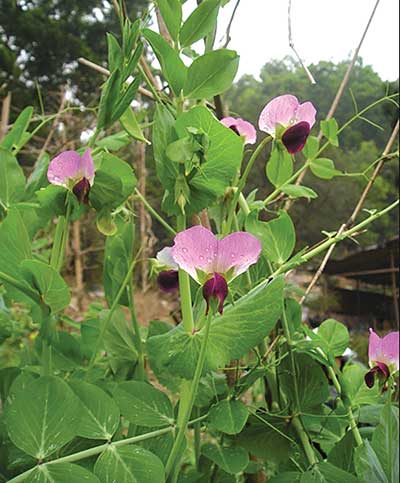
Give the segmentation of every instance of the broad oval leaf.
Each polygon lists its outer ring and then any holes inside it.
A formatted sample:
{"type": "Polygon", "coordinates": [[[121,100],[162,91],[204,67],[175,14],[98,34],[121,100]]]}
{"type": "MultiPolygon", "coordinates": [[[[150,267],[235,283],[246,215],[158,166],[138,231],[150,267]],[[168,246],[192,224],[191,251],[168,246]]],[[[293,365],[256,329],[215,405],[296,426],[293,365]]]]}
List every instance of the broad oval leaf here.
{"type": "Polygon", "coordinates": [[[310,168],[313,174],[318,177],[324,179],[331,179],[336,176],[341,176],[343,173],[335,168],[334,162],[330,159],[326,158],[318,158],[310,162],[310,168]]]}
{"type": "Polygon", "coordinates": [[[332,118],[328,120],[322,120],[320,124],[321,128],[321,130],[324,135],[333,146],[337,147],[339,146],[338,133],[339,128],[336,119],[332,118]]]}
{"type": "Polygon", "coordinates": [[[249,457],[247,451],[240,447],[226,447],[216,444],[206,443],[208,444],[203,445],[201,449],[202,454],[219,466],[221,469],[230,474],[235,474],[244,470],[247,466],[249,462],[249,457]]]}
{"type": "Polygon", "coordinates": [[[183,24],[180,33],[180,42],[182,47],[187,47],[191,45],[195,42],[205,37],[214,27],[216,23],[220,2],[220,0],[204,0],[192,13],[183,24]]]}
{"type": "Polygon", "coordinates": [[[292,176],[293,172],[293,164],[292,157],[287,151],[287,150],[278,144],[275,144],[270,157],[266,165],[266,173],[267,177],[272,184],[277,187],[282,185],[292,176]]]}
{"type": "Polygon", "coordinates": [[[92,384],[83,381],[75,380],[70,382],[70,386],[81,402],[81,421],[77,429],[77,435],[89,439],[103,439],[110,440],[117,429],[120,421],[120,411],[114,400],[100,388],[92,384]]]}
{"type": "Polygon", "coordinates": [[[339,322],[333,319],[328,319],[319,326],[318,331],[318,336],[322,341],[324,346],[323,348],[329,352],[333,357],[341,356],[348,346],[350,339],[348,330],[346,326],[339,322]]]}
{"type": "Polygon", "coordinates": [[[73,392],[64,381],[56,377],[43,377],[32,382],[23,390],[18,392],[12,402],[6,409],[5,418],[10,438],[16,446],[37,459],[42,460],[56,451],[73,439],[77,432],[77,427],[80,421],[79,401],[73,392]]]}
{"type": "Polygon", "coordinates": [[[25,176],[22,169],[17,160],[9,151],[0,148],[0,200],[6,207],[15,202],[20,200],[23,197],[25,185],[25,176]]]}
{"type": "Polygon", "coordinates": [[[143,426],[155,428],[172,424],[174,420],[173,408],[171,403],[166,395],[147,383],[138,381],[130,381],[119,384],[114,394],[114,397],[118,404],[124,417],[132,423],[143,426]]]}
{"type": "Polygon", "coordinates": [[[196,99],[209,98],[222,93],[230,87],[236,75],[239,64],[239,55],[234,51],[226,49],[221,49],[209,52],[195,59],[189,68],[186,82],[184,88],[184,95],[189,98],[196,99]]]}
{"type": "Polygon", "coordinates": [[[136,446],[130,446],[120,447],[110,446],[98,459],[95,464],[94,471],[102,483],[109,483],[113,482],[124,483],[165,483],[165,474],[164,467],[158,457],[146,450],[136,446]]]}
{"type": "Polygon", "coordinates": [[[157,0],[157,4],[169,33],[176,42],[180,30],[182,18],[182,5],[181,0],[157,0]]]}
{"type": "Polygon", "coordinates": [[[290,184],[289,184],[282,186],[281,191],[286,194],[291,198],[301,198],[314,199],[318,197],[317,193],[312,189],[308,187],[304,186],[301,186],[290,184]]]}
{"type": "Polygon", "coordinates": [[[225,400],[219,402],[212,407],[209,413],[209,421],[211,426],[217,430],[227,434],[238,434],[243,428],[246,423],[248,416],[248,412],[246,407],[240,400],[225,400]]]}
{"type": "Polygon", "coordinates": [[[58,464],[38,465],[25,481],[28,483],[75,483],[100,483],[100,480],[92,473],[83,467],[76,464],[66,463],[56,463],[58,464]]]}

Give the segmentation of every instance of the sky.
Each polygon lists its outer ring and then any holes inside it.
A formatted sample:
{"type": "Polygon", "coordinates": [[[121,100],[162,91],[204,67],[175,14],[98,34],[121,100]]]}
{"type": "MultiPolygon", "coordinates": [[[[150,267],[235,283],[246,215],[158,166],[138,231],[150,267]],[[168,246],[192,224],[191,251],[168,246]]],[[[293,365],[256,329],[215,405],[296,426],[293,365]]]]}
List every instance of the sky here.
{"type": "MultiPolygon", "coordinates": [[[[376,0],[292,0],[292,36],[297,51],[306,64],[316,63],[321,60],[331,60],[335,62],[351,58],[360,40],[376,0]]],[[[262,66],[271,59],[279,59],[292,54],[288,41],[288,0],[241,0],[232,26],[230,48],[236,50],[241,56],[238,78],[245,73],[257,76],[262,66]]],[[[372,65],[384,80],[394,81],[399,77],[399,0],[381,0],[360,52],[365,65],[372,65]]],[[[220,45],[236,1],[232,0],[221,11],[216,45],[220,45]]],[[[184,13],[190,12],[196,4],[196,0],[187,0],[184,13]]]]}

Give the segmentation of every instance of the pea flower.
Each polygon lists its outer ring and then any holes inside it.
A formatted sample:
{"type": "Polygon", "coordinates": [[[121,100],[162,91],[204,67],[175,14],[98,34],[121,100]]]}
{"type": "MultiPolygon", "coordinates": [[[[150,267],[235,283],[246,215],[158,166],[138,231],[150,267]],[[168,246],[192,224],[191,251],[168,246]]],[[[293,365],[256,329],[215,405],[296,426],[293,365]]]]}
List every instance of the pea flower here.
{"type": "Polygon", "coordinates": [[[301,105],[295,96],[286,94],[275,98],[268,103],[261,112],[259,120],[259,129],[268,133],[277,139],[280,139],[290,154],[296,153],[302,150],[306,142],[312,127],[315,123],[316,110],[311,102],[306,102],[301,105]]]}
{"type": "Polygon", "coordinates": [[[168,269],[160,271],[157,277],[157,282],[160,289],[164,292],[168,293],[172,293],[179,288],[178,266],[175,262],[173,258],[171,253],[172,247],[164,247],[156,256],[158,262],[164,267],[168,269]]]}
{"type": "Polygon", "coordinates": [[[239,136],[243,137],[245,144],[255,144],[257,137],[256,129],[254,127],[251,123],[240,118],[228,117],[224,117],[220,122],[225,126],[229,128],[235,132],[239,136]]]}
{"type": "Polygon", "coordinates": [[[368,387],[372,388],[375,382],[375,374],[381,377],[386,382],[390,375],[393,374],[399,370],[399,332],[390,332],[385,337],[381,338],[370,328],[369,345],[369,364],[371,368],[369,372],[365,376],[365,382],[368,387]]]}
{"type": "Polygon", "coordinates": [[[89,193],[94,181],[94,165],[90,149],[87,149],[81,157],[78,152],[70,150],[62,152],[50,162],[47,174],[48,179],[51,184],[62,186],[71,191],[75,194],[79,201],[88,204],[89,200],[89,193]]]}
{"type": "Polygon", "coordinates": [[[201,226],[195,226],[176,234],[171,252],[173,258],[176,264],[187,273],[203,287],[203,295],[207,303],[206,314],[208,314],[210,304],[210,300],[214,298],[218,300],[218,310],[222,315],[224,302],[228,294],[228,282],[246,271],[251,265],[256,263],[261,252],[261,244],[259,240],[249,233],[241,232],[232,233],[221,240],[217,239],[211,231],[201,226]]]}

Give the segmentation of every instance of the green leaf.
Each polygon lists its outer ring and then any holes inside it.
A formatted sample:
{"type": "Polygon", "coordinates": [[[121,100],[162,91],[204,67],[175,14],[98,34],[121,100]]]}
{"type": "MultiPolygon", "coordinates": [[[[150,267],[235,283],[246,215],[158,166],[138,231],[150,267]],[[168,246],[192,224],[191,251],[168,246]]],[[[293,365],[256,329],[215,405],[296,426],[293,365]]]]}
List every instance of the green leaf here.
{"type": "Polygon", "coordinates": [[[327,483],[325,479],[318,469],[317,468],[313,468],[301,474],[299,481],[299,483],[327,483]]]}
{"type": "Polygon", "coordinates": [[[333,146],[338,147],[339,145],[338,134],[338,130],[339,128],[336,119],[333,118],[326,121],[322,120],[320,124],[321,130],[324,135],[333,146]]]}
{"type": "Polygon", "coordinates": [[[266,173],[267,177],[272,184],[277,187],[283,184],[292,176],[293,172],[293,163],[291,155],[283,147],[276,143],[271,153],[271,155],[266,165],[266,173]]]}
{"type": "Polygon", "coordinates": [[[212,407],[209,413],[209,422],[212,427],[217,430],[227,434],[236,434],[241,431],[246,423],[248,416],[248,412],[246,407],[240,400],[225,400],[220,402],[219,402],[212,407]]]}
{"type": "Polygon", "coordinates": [[[248,423],[238,437],[238,443],[253,455],[261,459],[272,460],[277,464],[288,460],[292,452],[290,438],[285,436],[287,429],[287,423],[281,419],[264,416],[260,416],[262,419],[250,417],[248,423]]]}
{"type": "Polygon", "coordinates": [[[380,423],[374,431],[371,444],[383,468],[389,483],[399,483],[399,417],[398,408],[387,403],[386,404],[381,414],[380,423]]]}
{"type": "Polygon", "coordinates": [[[305,186],[295,185],[289,184],[282,187],[281,191],[286,194],[291,198],[301,198],[301,197],[309,199],[314,199],[318,197],[317,193],[313,190],[312,189],[305,186]]]}
{"type": "Polygon", "coordinates": [[[357,475],[362,482],[375,483],[388,483],[389,481],[386,476],[378,457],[368,440],[364,440],[364,445],[355,449],[355,466],[357,475]]]}
{"type": "Polygon", "coordinates": [[[148,383],[137,381],[130,381],[119,384],[114,394],[114,397],[118,404],[124,417],[132,423],[147,427],[151,427],[155,428],[169,425],[173,423],[174,417],[172,405],[167,396],[163,393],[157,390],[148,383]]]}
{"type": "Polygon", "coordinates": [[[24,193],[25,183],[25,177],[23,171],[16,158],[8,151],[4,149],[0,149],[0,200],[3,205],[7,206],[22,199],[24,193]]]}
{"type": "Polygon", "coordinates": [[[102,483],[109,483],[113,482],[124,483],[165,483],[165,471],[160,459],[148,451],[142,448],[135,446],[126,446],[124,447],[111,447],[101,454],[95,464],[94,471],[102,483]]]}
{"type": "Polygon", "coordinates": [[[137,181],[132,168],[129,164],[112,154],[104,152],[102,154],[100,167],[96,170],[96,174],[93,186],[90,191],[89,199],[94,208],[99,211],[103,208],[114,209],[120,206],[133,192],[137,181]]]}
{"type": "Polygon", "coordinates": [[[34,470],[25,481],[28,483],[73,483],[73,482],[80,483],[99,483],[100,481],[96,476],[86,469],[76,464],[66,463],[56,463],[58,464],[40,465],[36,466],[34,470]]]}
{"type": "Polygon", "coordinates": [[[29,125],[33,112],[33,107],[29,106],[24,109],[19,115],[14,123],[12,128],[0,144],[0,147],[6,150],[10,150],[14,148],[20,149],[25,143],[26,138],[25,134],[29,125]]]}
{"type": "MultiPolygon", "coordinates": [[[[274,327],[282,311],[284,281],[281,277],[268,284],[262,284],[251,291],[232,305],[225,308],[223,315],[215,317],[211,323],[206,355],[205,372],[222,367],[233,359],[239,359],[266,337],[274,327]]],[[[149,338],[147,344],[151,365],[158,371],[167,370],[171,373],[189,379],[193,376],[199,355],[201,343],[204,336],[204,328],[192,334],[186,333],[180,325],[167,333],[149,338]]]]}
{"type": "Polygon", "coordinates": [[[378,384],[375,384],[373,388],[368,388],[364,381],[364,377],[367,370],[360,365],[356,364],[351,365],[346,365],[343,370],[342,381],[346,396],[350,399],[352,406],[356,406],[368,404],[375,404],[380,400],[378,384]]]}
{"type": "MultiPolygon", "coordinates": [[[[186,137],[188,133],[187,128],[195,128],[208,137],[209,146],[205,156],[206,160],[189,180],[190,194],[190,203],[186,214],[196,213],[207,207],[218,197],[223,195],[238,171],[243,157],[243,141],[232,130],[225,127],[215,118],[207,108],[198,106],[180,116],[176,123],[176,130],[180,138],[186,137]]],[[[175,187],[176,176],[171,181],[175,187]]],[[[176,166],[172,161],[168,162],[176,166]]],[[[171,210],[176,209],[174,205],[171,210]]],[[[167,174],[171,176],[173,172],[167,174]]],[[[174,140],[173,138],[167,145],[174,140]]]]}
{"type": "Polygon", "coordinates": [[[295,247],[296,239],[295,229],[292,221],[289,215],[285,212],[281,211],[278,217],[268,222],[264,222],[257,220],[257,213],[250,214],[246,221],[246,230],[250,232],[258,238],[262,244],[264,253],[269,260],[280,265],[289,259],[295,247]]]}
{"type": "Polygon", "coordinates": [[[178,37],[181,25],[182,19],[182,4],[180,0],[157,0],[157,4],[169,33],[171,35],[172,39],[176,41],[178,37]]]}
{"type": "Polygon", "coordinates": [[[337,443],[335,445],[328,455],[328,462],[344,470],[349,472],[354,473],[354,452],[356,445],[352,431],[348,431],[342,439],[337,443]]]}
{"type": "Polygon", "coordinates": [[[317,137],[313,136],[309,136],[305,145],[302,151],[302,153],[308,161],[309,160],[315,158],[319,150],[319,141],[317,137]]]}
{"type": "Polygon", "coordinates": [[[61,311],[70,304],[70,292],[67,284],[57,271],[47,264],[40,261],[31,259],[22,261],[21,266],[21,272],[29,285],[37,291],[45,304],[50,308],[51,312],[56,313],[61,311]]]}
{"type": "Polygon", "coordinates": [[[95,385],[82,381],[74,380],[70,382],[71,388],[79,399],[81,403],[80,413],[81,417],[81,421],[77,429],[77,435],[89,439],[98,439],[111,440],[119,425],[120,421],[120,415],[119,408],[111,397],[101,389],[95,385]]]}
{"type": "Polygon", "coordinates": [[[239,64],[239,57],[235,51],[225,49],[222,49],[209,52],[195,59],[189,68],[186,82],[184,88],[184,94],[187,98],[196,99],[209,98],[222,93],[230,87],[236,75],[239,64]]]}
{"type": "MultiPolygon", "coordinates": [[[[297,379],[297,385],[299,406],[298,410],[307,412],[325,402],[329,395],[329,389],[327,379],[320,365],[314,361],[311,357],[305,354],[300,353],[295,355],[295,360],[297,379]]],[[[296,388],[294,387],[292,370],[289,358],[285,358],[277,370],[280,372],[280,377],[282,388],[294,406],[296,406],[296,388]]]]}
{"type": "MultiPolygon", "coordinates": [[[[110,307],[116,295],[119,290],[128,271],[132,255],[134,236],[134,224],[123,222],[121,219],[117,224],[118,231],[114,236],[110,236],[106,239],[104,255],[103,277],[105,296],[108,304],[110,307]]],[[[119,304],[128,305],[128,300],[126,292],[120,297],[119,304]]]]}
{"type": "Polygon", "coordinates": [[[8,212],[7,217],[0,224],[0,270],[16,278],[21,278],[20,267],[20,263],[24,260],[32,257],[30,240],[26,228],[19,211],[15,208],[11,208],[8,212]]]}
{"type": "MultiPolygon", "coordinates": [[[[112,122],[112,114],[115,106],[117,102],[120,90],[121,84],[121,73],[120,69],[116,69],[110,76],[107,80],[103,87],[102,94],[100,100],[98,116],[97,123],[97,130],[108,128],[112,122]]],[[[96,176],[97,178],[97,171],[96,176]]]]}
{"type": "Polygon", "coordinates": [[[326,483],[359,483],[359,481],[354,474],[352,474],[328,462],[323,462],[319,463],[318,467],[322,475],[325,479],[326,483]]]}
{"type": "Polygon", "coordinates": [[[334,163],[331,159],[325,158],[318,158],[310,162],[310,168],[313,174],[318,177],[324,179],[331,179],[336,176],[341,176],[342,172],[336,169],[334,163]]]}
{"type": "Polygon", "coordinates": [[[132,138],[147,144],[151,144],[144,136],[144,135],[137,120],[136,116],[132,108],[129,107],[120,117],[120,122],[122,126],[125,130],[132,138]]]}
{"type": "Polygon", "coordinates": [[[229,474],[235,474],[244,470],[247,466],[249,462],[248,454],[242,447],[224,447],[218,444],[207,443],[202,446],[201,450],[202,454],[212,461],[229,474]]]}
{"type": "Polygon", "coordinates": [[[160,35],[148,29],[143,29],[143,35],[150,44],[161,66],[163,74],[165,77],[175,95],[179,96],[182,89],[186,81],[187,75],[187,68],[181,59],[177,50],[176,50],[160,35]]]}
{"type": "Polygon", "coordinates": [[[301,326],[302,322],[302,308],[300,304],[296,300],[292,298],[286,298],[285,301],[285,312],[289,327],[292,334],[296,332],[301,326]]]}
{"type": "Polygon", "coordinates": [[[63,380],[55,377],[43,377],[30,383],[24,390],[17,393],[15,398],[7,408],[5,418],[10,438],[16,446],[37,459],[42,460],[62,447],[76,435],[78,425],[80,421],[79,402],[73,392],[63,380]]]}
{"type": "Polygon", "coordinates": [[[119,67],[122,66],[123,54],[118,42],[114,35],[111,33],[106,33],[107,38],[108,54],[108,65],[110,72],[112,72],[119,67]]]}
{"type": "Polygon", "coordinates": [[[128,133],[124,131],[119,132],[103,138],[97,141],[96,142],[96,146],[99,146],[109,151],[117,151],[124,147],[128,145],[131,141],[130,137],[128,133]]]}
{"type": "Polygon", "coordinates": [[[291,471],[289,472],[283,472],[273,477],[269,480],[269,483],[298,483],[303,473],[293,472],[295,471],[291,471]]]}
{"type": "Polygon", "coordinates": [[[327,319],[319,326],[318,331],[318,337],[322,339],[323,344],[323,348],[334,357],[341,356],[348,346],[350,339],[348,330],[346,326],[339,322],[333,319],[327,319]]]}
{"type": "Polygon", "coordinates": [[[136,95],[141,81],[141,77],[137,76],[126,88],[120,96],[117,102],[116,102],[112,111],[111,120],[111,124],[112,124],[119,120],[123,114],[130,106],[136,95]]]}
{"type": "Polygon", "coordinates": [[[182,47],[186,47],[190,46],[197,41],[207,36],[213,29],[216,23],[218,13],[220,4],[220,0],[204,0],[192,13],[184,23],[180,32],[180,42],[182,47]]]}

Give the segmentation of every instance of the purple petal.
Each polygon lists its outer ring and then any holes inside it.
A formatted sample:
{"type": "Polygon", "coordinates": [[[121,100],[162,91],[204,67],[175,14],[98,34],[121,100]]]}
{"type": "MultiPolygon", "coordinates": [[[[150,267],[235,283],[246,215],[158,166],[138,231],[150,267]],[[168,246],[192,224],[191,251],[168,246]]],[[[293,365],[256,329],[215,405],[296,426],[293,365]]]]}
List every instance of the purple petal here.
{"type": "Polygon", "coordinates": [[[203,295],[205,299],[207,304],[206,311],[206,316],[209,312],[210,300],[215,297],[219,302],[218,309],[219,313],[222,314],[224,302],[228,294],[228,286],[226,281],[224,277],[218,273],[214,273],[213,277],[206,281],[203,287],[203,295]]]}
{"type": "Polygon", "coordinates": [[[172,247],[164,247],[162,250],[157,253],[156,257],[158,261],[162,264],[175,270],[179,268],[172,255],[172,247]]]}
{"type": "Polygon", "coordinates": [[[316,112],[317,112],[314,106],[310,101],[300,104],[296,112],[296,118],[298,122],[305,121],[309,123],[310,129],[312,128],[316,121],[316,112]]]}
{"type": "Polygon", "coordinates": [[[381,348],[383,356],[383,362],[390,366],[394,366],[397,372],[399,369],[399,332],[398,331],[394,332],[389,332],[381,341],[381,348]]]}
{"type": "Polygon", "coordinates": [[[157,278],[157,282],[159,287],[162,291],[167,293],[171,293],[175,291],[179,288],[179,278],[178,271],[174,270],[170,270],[168,271],[164,271],[160,272],[157,278]]]}
{"type": "Polygon", "coordinates": [[[47,175],[48,179],[51,184],[62,186],[69,188],[71,187],[69,181],[72,179],[77,179],[80,172],[80,166],[81,156],[75,151],[64,151],[52,160],[49,165],[47,175]]]}
{"type": "Polygon", "coordinates": [[[80,203],[89,204],[89,197],[90,187],[91,187],[88,179],[84,177],[74,185],[72,190],[75,195],[78,199],[80,203]]]}
{"type": "Polygon", "coordinates": [[[287,150],[290,154],[294,154],[302,150],[306,143],[308,136],[310,132],[310,126],[308,122],[302,121],[291,127],[287,129],[282,136],[282,141],[285,146],[287,150]]]}
{"type": "Polygon", "coordinates": [[[227,117],[221,120],[222,124],[231,129],[240,136],[244,136],[245,144],[256,144],[257,135],[255,127],[251,123],[240,118],[227,117]]]}
{"type": "Polygon", "coordinates": [[[92,187],[94,179],[95,172],[94,167],[94,163],[91,155],[91,151],[88,147],[88,149],[86,149],[83,155],[80,160],[80,171],[83,177],[85,177],[89,182],[92,187]]]}
{"type": "Polygon", "coordinates": [[[218,254],[218,242],[211,231],[201,226],[195,226],[176,234],[174,241],[174,245],[171,251],[173,258],[180,268],[184,270],[197,280],[197,275],[196,268],[208,273],[213,273],[214,261],[218,254]]]}
{"type": "Polygon", "coordinates": [[[261,112],[259,120],[259,126],[260,130],[264,131],[274,136],[277,125],[288,126],[296,117],[296,112],[299,106],[299,101],[294,95],[283,95],[275,98],[268,103],[261,112]]]}
{"type": "Polygon", "coordinates": [[[237,276],[246,271],[249,267],[251,265],[257,262],[261,252],[262,247],[260,242],[257,238],[250,234],[245,232],[237,232],[229,235],[218,242],[218,256],[217,263],[215,267],[215,271],[221,273],[226,273],[230,268],[234,267],[234,276],[237,276]]]}

